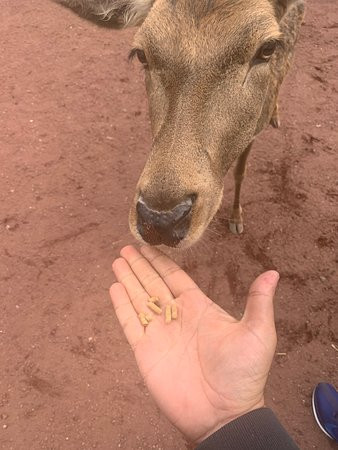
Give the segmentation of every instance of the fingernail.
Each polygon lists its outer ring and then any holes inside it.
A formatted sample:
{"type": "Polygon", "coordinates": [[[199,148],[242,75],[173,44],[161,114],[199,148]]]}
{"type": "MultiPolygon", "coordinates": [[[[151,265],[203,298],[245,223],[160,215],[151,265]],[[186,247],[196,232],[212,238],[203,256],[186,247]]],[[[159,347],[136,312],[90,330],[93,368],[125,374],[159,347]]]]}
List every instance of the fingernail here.
{"type": "Polygon", "coordinates": [[[272,284],[274,284],[278,282],[280,278],[280,276],[278,272],[274,270],[271,270],[267,272],[267,281],[268,281],[272,284]]]}

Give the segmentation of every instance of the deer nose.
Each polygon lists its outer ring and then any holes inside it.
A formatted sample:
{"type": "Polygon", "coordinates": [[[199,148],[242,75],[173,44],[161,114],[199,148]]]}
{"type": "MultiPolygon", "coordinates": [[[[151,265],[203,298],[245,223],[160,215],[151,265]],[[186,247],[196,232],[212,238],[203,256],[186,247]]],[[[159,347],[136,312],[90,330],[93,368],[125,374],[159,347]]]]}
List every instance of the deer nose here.
{"type": "Polygon", "coordinates": [[[189,196],[169,210],[159,210],[151,208],[143,196],[140,197],[136,205],[137,217],[137,228],[143,239],[143,240],[152,245],[158,245],[163,244],[172,247],[176,247],[181,240],[187,235],[190,226],[191,218],[191,211],[197,196],[194,194],[189,196]]]}

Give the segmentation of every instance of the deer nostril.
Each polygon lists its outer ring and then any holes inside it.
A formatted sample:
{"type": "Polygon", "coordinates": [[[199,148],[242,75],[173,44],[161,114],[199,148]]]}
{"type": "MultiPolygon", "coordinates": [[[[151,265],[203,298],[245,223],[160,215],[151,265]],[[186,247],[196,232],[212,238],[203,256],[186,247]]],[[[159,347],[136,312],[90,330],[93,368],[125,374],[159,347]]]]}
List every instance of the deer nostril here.
{"type": "Polygon", "coordinates": [[[191,217],[190,213],[191,211],[197,196],[195,194],[188,197],[168,210],[159,210],[151,208],[143,196],[140,197],[136,205],[137,217],[137,228],[144,240],[153,245],[158,245],[162,243],[166,245],[174,246],[185,237],[189,229],[191,217]]]}
{"type": "Polygon", "coordinates": [[[174,226],[187,216],[190,212],[192,208],[193,204],[195,200],[195,196],[189,196],[182,202],[181,202],[169,210],[161,210],[161,211],[151,208],[144,199],[143,196],[139,199],[136,206],[137,212],[141,220],[149,224],[165,228],[174,226]]]}

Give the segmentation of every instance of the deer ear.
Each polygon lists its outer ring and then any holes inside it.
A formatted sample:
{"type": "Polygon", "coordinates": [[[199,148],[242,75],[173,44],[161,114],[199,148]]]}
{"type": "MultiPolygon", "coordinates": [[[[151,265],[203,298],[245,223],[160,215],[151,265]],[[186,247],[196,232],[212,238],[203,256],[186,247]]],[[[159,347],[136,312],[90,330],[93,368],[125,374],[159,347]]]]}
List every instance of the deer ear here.
{"type": "Polygon", "coordinates": [[[102,26],[117,28],[140,25],[146,17],[155,0],[53,0],[53,1],[69,8],[76,12],[77,14],[102,26]]]}

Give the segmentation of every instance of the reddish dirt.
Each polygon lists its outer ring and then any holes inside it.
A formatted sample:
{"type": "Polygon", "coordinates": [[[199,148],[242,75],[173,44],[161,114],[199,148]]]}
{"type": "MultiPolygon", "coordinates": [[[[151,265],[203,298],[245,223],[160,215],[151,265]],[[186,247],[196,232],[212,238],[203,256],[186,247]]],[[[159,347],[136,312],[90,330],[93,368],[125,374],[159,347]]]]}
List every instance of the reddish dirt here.
{"type": "MultiPolygon", "coordinates": [[[[128,210],[137,180],[146,159],[151,139],[141,70],[126,61],[134,30],[121,32],[98,28],[48,1],[3,0],[1,5],[0,54],[1,103],[0,220],[1,257],[0,374],[0,449],[150,449],[183,449],[186,441],[167,422],[154,405],[137,371],[133,356],[122,334],[110,304],[108,289],[112,281],[111,264],[123,244],[133,242],[128,230],[128,210]]],[[[245,233],[238,238],[227,231],[226,220],[233,193],[232,176],[227,177],[223,207],[201,243],[177,259],[214,300],[240,318],[247,290],[254,277],[265,269],[276,268],[282,273],[276,304],[276,316],[279,339],[277,354],[268,383],[266,399],[302,449],[328,449],[334,447],[315,425],[310,407],[312,389],[318,381],[337,382],[337,320],[337,269],[334,246],[337,242],[337,121],[337,76],[338,6],[335,0],[310,1],[293,68],[283,88],[280,102],[282,125],[280,130],[267,129],[256,141],[243,194],[246,223],[245,233]]]]}

